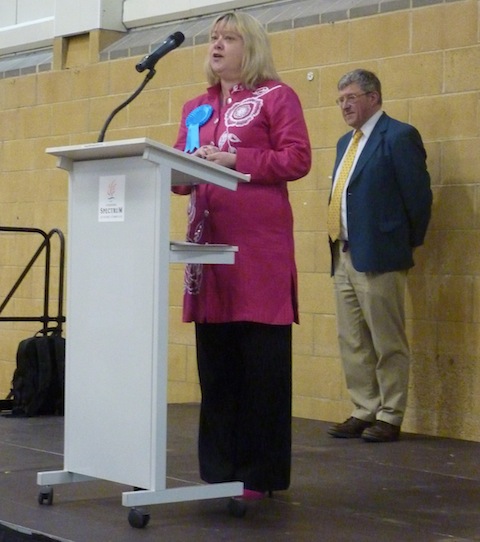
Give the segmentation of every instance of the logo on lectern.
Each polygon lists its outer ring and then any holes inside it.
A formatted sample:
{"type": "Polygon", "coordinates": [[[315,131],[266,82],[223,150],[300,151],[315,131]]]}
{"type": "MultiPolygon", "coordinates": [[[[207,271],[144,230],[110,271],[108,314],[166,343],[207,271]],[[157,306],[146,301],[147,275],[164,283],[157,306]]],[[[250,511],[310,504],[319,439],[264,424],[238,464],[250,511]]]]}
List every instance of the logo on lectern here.
{"type": "Polygon", "coordinates": [[[105,176],[99,178],[99,199],[98,218],[99,222],[119,222],[124,221],[125,215],[125,175],[118,175],[116,176],[105,176]]]}

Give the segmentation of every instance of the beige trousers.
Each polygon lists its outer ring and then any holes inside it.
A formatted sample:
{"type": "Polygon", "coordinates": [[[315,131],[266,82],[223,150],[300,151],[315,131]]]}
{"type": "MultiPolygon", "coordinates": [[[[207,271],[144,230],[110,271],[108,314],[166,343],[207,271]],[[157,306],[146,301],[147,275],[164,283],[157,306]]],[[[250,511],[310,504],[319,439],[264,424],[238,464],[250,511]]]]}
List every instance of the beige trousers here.
{"type": "Polygon", "coordinates": [[[349,251],[342,251],[343,242],[338,241],[334,248],[334,281],[336,298],[338,335],[341,356],[348,390],[355,407],[352,416],[367,421],[381,420],[398,426],[402,423],[407,401],[410,357],[409,348],[405,330],[405,296],[407,271],[399,271],[384,273],[360,273],[353,268],[349,251]]]}

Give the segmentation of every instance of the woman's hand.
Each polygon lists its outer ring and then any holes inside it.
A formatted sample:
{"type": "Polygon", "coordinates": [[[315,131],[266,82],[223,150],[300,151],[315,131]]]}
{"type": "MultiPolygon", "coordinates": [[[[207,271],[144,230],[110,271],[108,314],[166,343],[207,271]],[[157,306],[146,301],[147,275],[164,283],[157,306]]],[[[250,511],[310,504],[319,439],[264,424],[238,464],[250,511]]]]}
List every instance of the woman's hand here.
{"type": "Polygon", "coordinates": [[[203,145],[196,151],[195,151],[194,155],[207,160],[231,169],[235,169],[236,165],[236,154],[228,152],[223,152],[219,150],[217,146],[211,145],[203,145]]]}
{"type": "Polygon", "coordinates": [[[197,149],[194,153],[194,155],[198,157],[206,159],[208,156],[214,153],[218,153],[219,151],[218,147],[217,147],[213,145],[204,145],[197,149]]]}

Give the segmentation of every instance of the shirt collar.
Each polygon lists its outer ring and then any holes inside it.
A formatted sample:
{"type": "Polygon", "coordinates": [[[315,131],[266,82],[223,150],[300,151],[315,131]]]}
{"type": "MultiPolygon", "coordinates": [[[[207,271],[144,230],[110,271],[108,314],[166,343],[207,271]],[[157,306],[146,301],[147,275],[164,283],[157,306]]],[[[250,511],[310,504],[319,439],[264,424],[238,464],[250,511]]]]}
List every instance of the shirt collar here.
{"type": "Polygon", "coordinates": [[[364,137],[363,138],[365,142],[371,134],[376,124],[382,115],[384,111],[380,109],[380,110],[373,114],[364,124],[361,128],[360,128],[362,132],[364,137]]]}

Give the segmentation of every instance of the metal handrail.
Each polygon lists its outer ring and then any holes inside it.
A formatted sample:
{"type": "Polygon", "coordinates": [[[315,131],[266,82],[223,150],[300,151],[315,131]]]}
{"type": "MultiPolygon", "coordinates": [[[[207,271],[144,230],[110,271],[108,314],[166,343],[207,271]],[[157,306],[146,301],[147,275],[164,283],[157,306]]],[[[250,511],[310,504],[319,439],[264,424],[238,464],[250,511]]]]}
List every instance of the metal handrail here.
{"type": "Polygon", "coordinates": [[[40,322],[44,325],[40,333],[47,334],[50,330],[49,323],[56,322],[56,326],[55,331],[62,333],[62,325],[65,321],[65,317],[63,313],[64,268],[65,262],[65,241],[63,233],[58,229],[52,229],[49,233],[37,228],[29,228],[0,226],[0,232],[36,233],[42,236],[43,240],[18,278],[0,305],[0,316],[3,312],[3,311],[29,272],[44,250],[45,250],[45,267],[44,290],[44,308],[42,316],[17,317],[15,316],[1,316],[0,321],[23,322],[40,322]],[[56,317],[50,316],[49,306],[50,304],[50,276],[51,254],[51,240],[54,235],[58,236],[60,245],[59,252],[59,273],[58,312],[56,317]]]}

